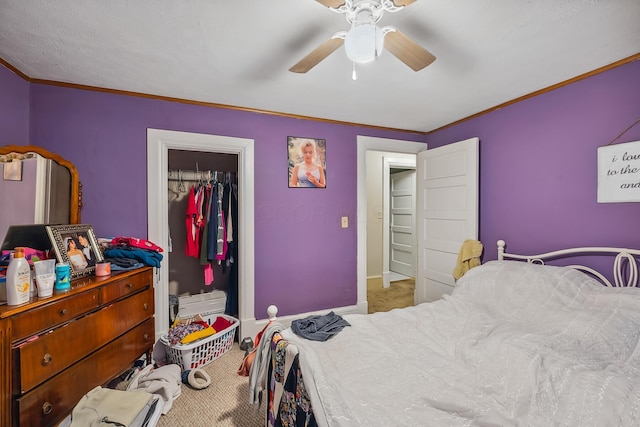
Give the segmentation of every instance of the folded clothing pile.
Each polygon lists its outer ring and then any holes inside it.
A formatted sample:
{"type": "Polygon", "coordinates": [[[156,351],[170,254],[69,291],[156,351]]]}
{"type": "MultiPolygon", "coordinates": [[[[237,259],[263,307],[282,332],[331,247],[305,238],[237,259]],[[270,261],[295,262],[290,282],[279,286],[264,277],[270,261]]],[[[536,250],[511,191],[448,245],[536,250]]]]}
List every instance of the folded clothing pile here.
{"type": "Polygon", "coordinates": [[[69,416],[62,421],[60,427],[84,427],[110,425],[130,427],[150,427],[155,426],[164,410],[162,396],[144,391],[126,391],[109,389],[98,386],[82,397],[69,416]]]}
{"type": "Polygon", "coordinates": [[[112,270],[128,270],[138,268],[145,266],[160,267],[163,256],[160,252],[163,252],[162,248],[147,240],[131,237],[114,237],[103,251],[104,256],[106,261],[110,262],[112,270]]]}

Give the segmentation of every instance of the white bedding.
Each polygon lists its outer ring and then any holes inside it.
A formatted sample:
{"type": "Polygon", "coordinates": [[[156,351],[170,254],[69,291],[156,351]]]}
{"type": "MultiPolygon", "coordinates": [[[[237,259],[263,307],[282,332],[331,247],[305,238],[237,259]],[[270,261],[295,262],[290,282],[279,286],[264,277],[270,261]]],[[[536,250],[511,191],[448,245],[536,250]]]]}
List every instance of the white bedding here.
{"type": "Polygon", "coordinates": [[[326,342],[314,342],[297,337],[289,328],[282,335],[299,348],[302,373],[318,423],[324,426],[640,426],[640,288],[607,288],[580,272],[567,268],[533,265],[512,261],[492,261],[467,273],[459,282],[453,294],[439,301],[385,313],[343,316],[351,325],[326,342]]]}

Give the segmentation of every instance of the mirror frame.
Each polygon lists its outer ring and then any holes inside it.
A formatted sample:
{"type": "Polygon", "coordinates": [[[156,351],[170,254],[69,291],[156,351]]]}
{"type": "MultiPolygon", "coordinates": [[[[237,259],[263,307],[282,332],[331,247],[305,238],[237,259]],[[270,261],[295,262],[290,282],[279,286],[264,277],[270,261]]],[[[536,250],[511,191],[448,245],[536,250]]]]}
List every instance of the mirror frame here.
{"type": "Polygon", "coordinates": [[[4,155],[12,153],[26,154],[29,153],[36,153],[47,159],[51,159],[69,170],[71,178],[71,195],[70,197],[71,203],[69,207],[69,224],[80,224],[80,211],[82,207],[82,198],[81,185],[77,170],[74,164],[58,155],[38,146],[28,145],[21,146],[13,145],[0,146],[0,155],[4,155]]]}

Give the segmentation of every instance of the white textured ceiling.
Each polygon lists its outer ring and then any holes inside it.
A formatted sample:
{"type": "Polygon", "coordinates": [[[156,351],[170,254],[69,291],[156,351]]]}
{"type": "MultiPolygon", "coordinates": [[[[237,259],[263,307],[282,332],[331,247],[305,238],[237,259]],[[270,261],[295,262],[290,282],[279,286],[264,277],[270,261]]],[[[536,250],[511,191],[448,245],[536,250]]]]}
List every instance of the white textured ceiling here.
{"type": "Polygon", "coordinates": [[[433,64],[416,73],[387,52],[372,64],[358,67],[358,81],[351,81],[351,65],[342,47],[306,74],[293,74],[287,69],[339,30],[349,29],[345,18],[312,0],[0,0],[0,57],[31,78],[65,82],[377,126],[420,131],[428,131],[628,57],[640,52],[640,0],[419,0],[398,13],[386,13],[379,25],[394,25],[438,57],[433,64]]]}

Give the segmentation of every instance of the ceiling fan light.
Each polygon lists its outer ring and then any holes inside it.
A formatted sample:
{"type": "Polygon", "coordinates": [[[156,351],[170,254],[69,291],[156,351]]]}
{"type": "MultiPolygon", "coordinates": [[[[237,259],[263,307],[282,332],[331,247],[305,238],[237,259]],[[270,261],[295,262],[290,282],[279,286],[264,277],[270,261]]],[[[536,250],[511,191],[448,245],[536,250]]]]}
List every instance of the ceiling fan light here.
{"type": "Polygon", "coordinates": [[[345,37],[344,45],[347,55],[352,62],[363,63],[375,60],[383,51],[384,39],[384,34],[375,24],[365,24],[353,25],[345,37]]]}

